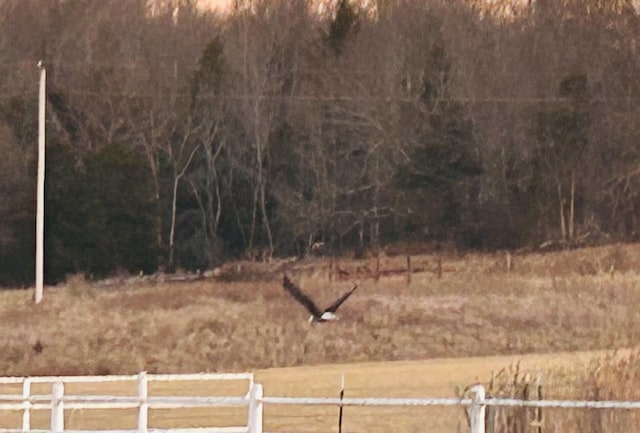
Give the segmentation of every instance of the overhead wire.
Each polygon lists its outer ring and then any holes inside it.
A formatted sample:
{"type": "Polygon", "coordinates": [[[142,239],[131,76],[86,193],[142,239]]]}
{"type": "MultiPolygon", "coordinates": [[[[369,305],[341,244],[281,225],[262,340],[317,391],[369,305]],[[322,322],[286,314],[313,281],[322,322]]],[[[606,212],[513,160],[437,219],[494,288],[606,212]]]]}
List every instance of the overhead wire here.
{"type": "MultiPolygon", "coordinates": [[[[206,93],[197,95],[197,99],[214,100],[227,100],[246,101],[267,100],[280,101],[285,100],[309,102],[403,102],[414,103],[420,101],[421,97],[401,96],[333,95],[288,95],[275,93],[255,94],[230,94],[206,93]]],[[[488,104],[511,105],[519,104],[524,105],[549,103],[550,104],[557,104],[569,102],[574,99],[565,97],[441,97],[429,99],[433,102],[454,102],[472,105],[488,104]]],[[[58,90],[63,90],[64,94],[89,97],[115,97],[127,99],[157,99],[159,94],[179,99],[192,99],[193,95],[189,93],[175,93],[170,91],[153,93],[81,90],[69,88],[58,88],[58,90]]],[[[582,98],[581,101],[595,103],[626,103],[630,104],[640,101],[640,96],[602,97],[594,97],[582,98]]],[[[0,93],[0,99],[7,99],[21,97],[37,97],[37,92],[16,91],[0,93]]]]}

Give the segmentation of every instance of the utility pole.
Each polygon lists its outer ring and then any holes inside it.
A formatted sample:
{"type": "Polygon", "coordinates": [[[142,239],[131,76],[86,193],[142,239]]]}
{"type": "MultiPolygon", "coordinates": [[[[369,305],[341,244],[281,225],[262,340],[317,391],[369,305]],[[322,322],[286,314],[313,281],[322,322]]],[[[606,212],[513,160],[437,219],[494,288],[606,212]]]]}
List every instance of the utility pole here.
{"type": "Polygon", "coordinates": [[[37,64],[40,71],[39,102],[39,125],[38,148],[37,185],[36,233],[35,288],[35,292],[34,299],[36,304],[41,302],[43,297],[44,263],[44,203],[45,171],[45,118],[46,96],[46,69],[43,61],[41,59],[37,64]]]}

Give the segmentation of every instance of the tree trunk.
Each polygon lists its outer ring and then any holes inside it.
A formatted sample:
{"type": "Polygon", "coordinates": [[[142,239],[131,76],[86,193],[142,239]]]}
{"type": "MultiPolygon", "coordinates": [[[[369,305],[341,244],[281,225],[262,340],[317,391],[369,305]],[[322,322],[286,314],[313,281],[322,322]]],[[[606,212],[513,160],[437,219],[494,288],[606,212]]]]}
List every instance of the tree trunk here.
{"type": "Polygon", "coordinates": [[[252,223],[252,234],[251,238],[252,242],[255,227],[257,208],[259,207],[263,227],[266,233],[269,244],[269,259],[271,258],[273,249],[273,239],[266,209],[266,181],[263,166],[265,157],[263,136],[262,132],[262,121],[261,111],[258,98],[254,104],[255,137],[256,143],[256,185],[254,193],[254,205],[252,223]]]}
{"type": "Polygon", "coordinates": [[[559,210],[561,234],[562,240],[566,240],[567,236],[566,221],[565,222],[564,207],[564,201],[562,191],[562,187],[560,183],[558,183],[557,190],[558,188],[559,210]]]}
{"type": "Polygon", "coordinates": [[[201,200],[199,200],[200,206],[203,210],[205,220],[204,223],[204,228],[206,236],[207,259],[209,267],[213,264],[215,259],[217,236],[218,227],[222,212],[222,202],[218,172],[216,167],[217,159],[221,152],[224,145],[224,140],[213,153],[208,145],[204,147],[207,160],[207,171],[205,187],[205,192],[207,196],[206,203],[206,210],[201,200]]]}
{"type": "MultiPolygon", "coordinates": [[[[148,142],[143,132],[140,134],[142,146],[151,172],[153,188],[153,197],[155,208],[155,222],[156,240],[158,248],[162,249],[164,246],[164,239],[162,229],[162,207],[160,202],[161,192],[159,168],[158,151],[159,146],[154,141],[152,137],[148,142]]],[[[162,261],[160,257],[158,257],[158,262],[161,263],[162,261]]],[[[153,115],[151,121],[151,125],[153,125],[153,115]]]]}
{"type": "Polygon", "coordinates": [[[266,232],[269,245],[269,253],[267,259],[270,260],[273,254],[273,239],[269,221],[266,209],[266,187],[263,182],[260,193],[260,204],[262,216],[263,224],[266,232]]]}
{"type": "Polygon", "coordinates": [[[571,189],[570,193],[569,226],[569,239],[574,239],[575,235],[575,185],[575,170],[572,170],[571,175],[571,189]]]}
{"type": "Polygon", "coordinates": [[[167,267],[167,271],[171,273],[175,272],[175,260],[174,247],[175,231],[176,219],[177,197],[177,193],[179,178],[174,172],[174,177],[172,195],[171,223],[170,229],[169,240],[169,254],[167,267]]]}
{"type": "Polygon", "coordinates": [[[248,242],[247,246],[247,250],[250,251],[253,249],[254,238],[256,227],[257,214],[258,202],[258,188],[257,184],[254,188],[254,191],[252,203],[252,214],[250,230],[248,242]]]}
{"type": "MultiPolygon", "coordinates": [[[[173,177],[171,222],[169,240],[169,257],[167,267],[168,272],[175,272],[175,230],[176,224],[177,202],[178,185],[180,180],[186,172],[195,154],[199,147],[199,145],[194,147],[187,160],[179,173],[177,171],[177,162],[174,164],[173,177]]],[[[186,143],[187,137],[186,136],[183,142],[184,146],[186,143]]]]}

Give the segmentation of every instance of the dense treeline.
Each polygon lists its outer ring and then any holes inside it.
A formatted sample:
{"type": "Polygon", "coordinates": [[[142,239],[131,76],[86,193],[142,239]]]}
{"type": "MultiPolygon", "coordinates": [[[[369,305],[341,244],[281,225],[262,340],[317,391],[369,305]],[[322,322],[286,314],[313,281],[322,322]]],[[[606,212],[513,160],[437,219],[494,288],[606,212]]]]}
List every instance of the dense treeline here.
{"type": "Polygon", "coordinates": [[[305,0],[255,0],[224,17],[200,10],[189,0],[0,0],[0,283],[29,283],[33,276],[38,59],[45,59],[47,67],[46,279],[52,283],[75,271],[100,276],[122,270],[151,272],[159,267],[205,269],[229,257],[245,254],[300,255],[320,241],[326,250],[375,248],[388,242],[412,240],[452,241],[462,248],[515,248],[553,239],[568,241],[634,238],[639,230],[640,180],[640,18],[629,0],[577,0],[491,3],[490,7],[471,0],[381,0],[366,7],[344,0],[326,1],[321,8],[305,0]]]}

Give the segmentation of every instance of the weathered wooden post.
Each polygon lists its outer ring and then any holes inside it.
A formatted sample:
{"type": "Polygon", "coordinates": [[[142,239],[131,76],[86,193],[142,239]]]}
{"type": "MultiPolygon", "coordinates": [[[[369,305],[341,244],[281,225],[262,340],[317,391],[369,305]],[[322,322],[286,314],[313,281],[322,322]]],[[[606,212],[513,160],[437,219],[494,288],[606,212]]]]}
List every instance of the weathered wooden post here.
{"type": "MultiPolygon", "coordinates": [[[[338,428],[338,433],[342,433],[343,408],[342,402],[339,407],[338,428]]],[[[344,377],[344,373],[341,378],[341,387],[340,391],[339,396],[341,403],[344,398],[345,384],[344,377]]]]}
{"type": "Polygon", "coordinates": [[[329,264],[329,270],[328,272],[329,282],[333,282],[333,272],[334,264],[333,257],[330,257],[329,264]]]}
{"type": "Polygon", "coordinates": [[[36,200],[36,241],[35,274],[35,283],[34,300],[36,304],[41,303],[43,296],[44,272],[44,236],[45,202],[45,162],[46,142],[45,138],[46,130],[46,119],[45,115],[46,105],[46,65],[42,60],[37,63],[40,71],[38,130],[38,150],[36,200]]]}
{"type": "MultiPolygon", "coordinates": [[[[536,427],[536,431],[539,433],[543,433],[543,416],[541,407],[536,407],[535,411],[536,410],[534,423],[536,427]]],[[[543,400],[542,387],[542,376],[539,372],[536,377],[535,383],[537,394],[537,400],[543,400]]]]}

